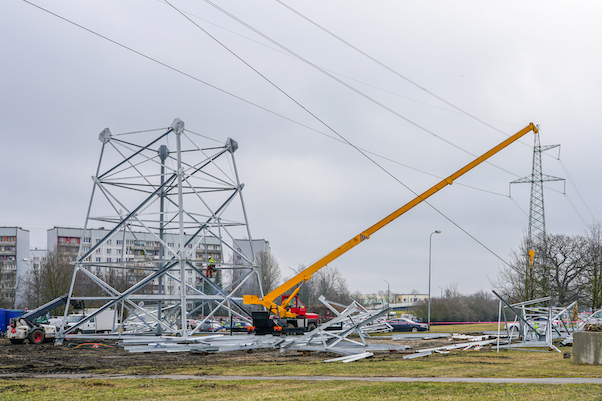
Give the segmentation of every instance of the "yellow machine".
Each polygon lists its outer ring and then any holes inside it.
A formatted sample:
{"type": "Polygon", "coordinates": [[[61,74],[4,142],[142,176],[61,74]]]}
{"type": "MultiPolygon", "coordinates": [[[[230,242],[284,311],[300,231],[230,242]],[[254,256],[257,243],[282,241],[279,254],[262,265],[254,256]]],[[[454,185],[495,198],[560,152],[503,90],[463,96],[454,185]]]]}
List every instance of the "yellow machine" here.
{"type": "Polygon", "coordinates": [[[456,172],[438,183],[380,221],[351,239],[330,253],[311,265],[277,288],[267,294],[262,298],[256,295],[244,295],[243,302],[247,305],[263,305],[271,313],[279,319],[294,319],[299,317],[298,308],[289,308],[289,304],[296,296],[302,284],[311,278],[313,274],[351,249],[394,220],[425,200],[469,171],[531,131],[538,134],[538,128],[531,122],[529,125],[479,157],[456,172]],[[288,298],[281,296],[296,286],[298,286],[288,298]],[[281,305],[274,303],[279,297],[283,298],[281,305]]]}

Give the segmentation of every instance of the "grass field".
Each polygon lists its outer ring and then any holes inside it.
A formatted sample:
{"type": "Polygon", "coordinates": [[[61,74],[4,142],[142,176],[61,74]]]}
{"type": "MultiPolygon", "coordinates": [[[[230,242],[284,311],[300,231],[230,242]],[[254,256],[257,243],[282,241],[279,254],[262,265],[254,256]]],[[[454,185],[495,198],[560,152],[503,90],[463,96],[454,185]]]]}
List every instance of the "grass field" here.
{"type": "MultiPolygon", "coordinates": [[[[442,333],[459,333],[474,332],[493,331],[497,331],[497,323],[478,323],[474,324],[470,324],[448,325],[432,325],[430,329],[431,332],[442,333]]],[[[503,328],[503,322],[502,324],[502,330],[503,328]]]]}
{"type": "MultiPolygon", "coordinates": [[[[563,358],[563,354],[520,351],[503,351],[499,353],[492,351],[456,351],[445,355],[437,354],[410,360],[403,360],[401,356],[393,358],[377,354],[372,358],[346,364],[340,363],[325,363],[321,360],[298,361],[294,363],[270,362],[263,362],[259,364],[250,364],[224,363],[200,366],[194,368],[186,367],[180,368],[174,367],[173,374],[265,376],[316,376],[320,375],[339,376],[376,376],[435,377],[602,377],[602,366],[575,365],[572,360],[563,358]]],[[[146,372],[137,367],[122,373],[145,374],[155,373],[151,365],[146,372]]],[[[562,350],[566,352],[572,352],[571,347],[562,350]]]]}
{"type": "Polygon", "coordinates": [[[28,379],[26,380],[0,380],[0,398],[5,401],[54,400],[68,399],[113,401],[130,400],[269,400],[406,400],[426,399],[431,400],[564,400],[572,399],[585,400],[599,400],[602,396],[602,388],[593,385],[475,384],[449,383],[382,383],[339,381],[333,382],[253,381],[168,380],[131,379],[117,380],[94,379],[78,380],[52,379],[28,379]]]}
{"type": "MultiPolygon", "coordinates": [[[[37,378],[0,379],[0,400],[61,400],[66,399],[111,401],[116,400],[280,400],[284,399],[297,400],[404,400],[408,399],[449,400],[565,400],[569,399],[590,400],[602,400],[602,386],[587,384],[549,384],[405,383],[349,381],[303,381],[247,380],[243,381],[202,379],[208,375],[215,376],[225,375],[276,377],[281,376],[424,377],[595,377],[602,378],[602,366],[575,365],[572,359],[563,359],[563,354],[519,351],[507,351],[497,352],[485,349],[481,351],[456,351],[446,355],[434,354],[427,357],[405,360],[398,354],[378,354],[374,357],[347,364],[322,362],[329,356],[314,358],[297,358],[292,362],[282,358],[271,358],[268,350],[262,359],[255,359],[252,354],[238,361],[228,359],[226,355],[217,363],[208,356],[199,358],[196,364],[185,366],[170,366],[169,373],[195,375],[198,379],[179,380],[142,378],[146,374],[166,373],[155,366],[133,365],[118,371],[110,369],[91,369],[89,373],[116,373],[141,375],[141,379],[55,379],[37,378]]],[[[445,326],[434,326],[433,331],[443,328],[445,332],[477,332],[492,329],[490,324],[483,327],[473,325],[445,326]]],[[[113,351],[88,349],[82,352],[82,356],[93,358],[96,353],[113,351]]],[[[152,357],[161,358],[166,354],[156,353],[152,357]]],[[[568,346],[563,352],[573,352],[568,346]]]]}

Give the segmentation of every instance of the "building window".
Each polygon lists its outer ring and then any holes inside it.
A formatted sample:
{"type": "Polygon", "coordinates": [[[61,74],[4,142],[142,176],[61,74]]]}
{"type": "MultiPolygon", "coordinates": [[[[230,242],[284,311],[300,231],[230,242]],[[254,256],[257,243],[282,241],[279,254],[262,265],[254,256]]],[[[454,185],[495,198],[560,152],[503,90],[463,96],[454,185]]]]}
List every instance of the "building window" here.
{"type": "Polygon", "coordinates": [[[111,257],[107,257],[107,260],[105,261],[110,262],[112,261],[111,257]]]}
{"type": "Polygon", "coordinates": [[[85,237],[84,239],[83,237],[83,242],[86,243],[91,243],[91,238],[89,237],[85,237]]]}
{"type": "Polygon", "coordinates": [[[121,240],[116,240],[116,244],[118,245],[122,245],[123,243],[123,241],[121,240]]]}
{"type": "Polygon", "coordinates": [[[101,248],[97,248],[95,252],[97,253],[101,253],[101,248]]]}
{"type": "Polygon", "coordinates": [[[97,257],[96,260],[96,262],[101,262],[101,258],[99,257],[97,257]]]}
{"type": "Polygon", "coordinates": [[[111,241],[113,240],[110,239],[106,241],[107,246],[108,245],[111,245],[111,241]]]}
{"type": "Polygon", "coordinates": [[[106,253],[109,254],[113,253],[112,252],[112,250],[110,249],[106,249],[106,253]]]}
{"type": "Polygon", "coordinates": [[[60,243],[64,243],[66,242],[66,238],[62,237],[59,237],[59,241],[60,243]]]}

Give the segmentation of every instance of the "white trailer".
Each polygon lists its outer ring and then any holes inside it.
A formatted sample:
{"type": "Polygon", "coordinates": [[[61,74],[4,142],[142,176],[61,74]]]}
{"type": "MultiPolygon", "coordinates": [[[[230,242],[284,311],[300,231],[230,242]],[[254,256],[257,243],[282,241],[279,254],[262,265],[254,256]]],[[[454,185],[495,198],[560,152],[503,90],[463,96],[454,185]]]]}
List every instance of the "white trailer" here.
{"type": "MultiPolygon", "coordinates": [[[[84,334],[96,333],[111,332],[113,329],[113,324],[115,315],[115,311],[112,309],[107,309],[92,317],[83,323],[74,330],[72,334],[79,334],[86,333],[84,334]]],[[[67,331],[88,316],[92,315],[97,310],[88,309],[82,313],[67,315],[66,330],[67,331]]],[[[119,319],[115,319],[115,325],[119,323],[119,319]]]]}

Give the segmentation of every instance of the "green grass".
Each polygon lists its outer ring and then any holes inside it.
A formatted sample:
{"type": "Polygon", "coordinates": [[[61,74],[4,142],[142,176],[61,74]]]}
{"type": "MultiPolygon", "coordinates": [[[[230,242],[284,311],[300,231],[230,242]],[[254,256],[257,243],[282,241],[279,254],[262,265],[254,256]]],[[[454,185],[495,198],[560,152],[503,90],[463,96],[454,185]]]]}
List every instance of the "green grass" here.
{"type": "MultiPolygon", "coordinates": [[[[116,400],[223,400],[227,399],[246,400],[330,400],[338,398],[348,400],[403,400],[407,399],[452,400],[564,400],[568,399],[591,400],[602,400],[602,386],[585,384],[577,385],[434,383],[403,383],[348,381],[244,381],[220,381],[204,379],[207,375],[278,376],[319,376],[392,377],[396,376],[423,377],[602,377],[602,366],[575,365],[572,359],[564,359],[562,354],[518,351],[455,351],[446,355],[435,354],[422,358],[403,360],[401,354],[378,354],[374,357],[347,364],[322,362],[333,355],[319,354],[319,358],[303,358],[290,354],[281,354],[274,350],[270,357],[254,358],[252,354],[231,361],[226,353],[220,358],[191,354],[194,365],[169,365],[169,370],[153,366],[131,366],[125,369],[90,370],[86,373],[157,374],[191,374],[199,377],[191,380],[111,379],[0,379],[0,400],[61,400],[66,399],[111,401],[116,400]]],[[[469,326],[464,332],[482,331],[469,326]]],[[[165,354],[157,353],[155,357],[159,359],[165,354]]],[[[563,352],[573,352],[568,346],[563,352]]],[[[100,351],[88,350],[92,354],[100,351]]]]}
{"type": "MultiPolygon", "coordinates": [[[[497,323],[477,323],[473,324],[447,325],[431,325],[430,330],[431,332],[442,333],[462,333],[477,332],[479,333],[485,331],[497,331],[497,323]]],[[[503,329],[503,322],[501,326],[503,329]]]]}
{"type": "MultiPolygon", "coordinates": [[[[575,365],[571,359],[564,359],[562,354],[519,351],[503,351],[499,353],[491,351],[456,351],[446,355],[434,354],[429,356],[410,360],[403,360],[401,355],[393,356],[378,356],[348,364],[336,363],[329,363],[313,360],[291,364],[276,362],[264,362],[256,364],[239,364],[229,363],[206,365],[192,369],[188,368],[174,369],[173,373],[189,374],[261,376],[290,376],[295,375],[310,376],[321,375],[344,376],[374,376],[439,377],[602,377],[602,366],[582,365],[575,365]]],[[[564,352],[571,352],[571,348],[565,348],[564,352]]]]}
{"type": "Polygon", "coordinates": [[[56,379],[20,379],[16,380],[0,380],[0,399],[7,401],[50,400],[62,400],[66,399],[116,401],[127,400],[227,400],[330,400],[334,399],[357,400],[404,400],[408,399],[451,400],[542,400],[564,400],[568,399],[591,400],[599,400],[602,393],[602,387],[594,385],[550,385],[494,384],[433,383],[384,383],[339,381],[333,382],[257,381],[167,380],[132,379],[116,380],[94,379],[78,380],[56,379]]]}

